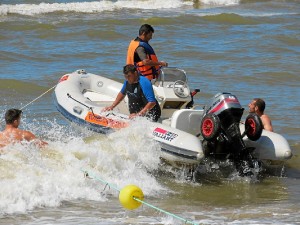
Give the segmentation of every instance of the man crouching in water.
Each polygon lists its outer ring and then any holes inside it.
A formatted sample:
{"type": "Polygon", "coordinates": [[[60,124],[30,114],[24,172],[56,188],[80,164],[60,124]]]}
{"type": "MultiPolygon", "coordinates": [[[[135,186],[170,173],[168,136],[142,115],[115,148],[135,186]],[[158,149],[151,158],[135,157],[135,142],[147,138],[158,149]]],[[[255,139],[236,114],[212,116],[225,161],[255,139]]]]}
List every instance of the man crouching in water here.
{"type": "Polygon", "coordinates": [[[18,109],[10,109],[6,111],[5,116],[5,120],[6,124],[5,129],[1,132],[0,133],[0,148],[2,148],[12,143],[22,142],[23,141],[27,141],[29,142],[33,141],[37,146],[42,147],[48,144],[47,142],[40,140],[32,133],[30,131],[22,130],[18,128],[20,124],[22,111],[18,109]]]}

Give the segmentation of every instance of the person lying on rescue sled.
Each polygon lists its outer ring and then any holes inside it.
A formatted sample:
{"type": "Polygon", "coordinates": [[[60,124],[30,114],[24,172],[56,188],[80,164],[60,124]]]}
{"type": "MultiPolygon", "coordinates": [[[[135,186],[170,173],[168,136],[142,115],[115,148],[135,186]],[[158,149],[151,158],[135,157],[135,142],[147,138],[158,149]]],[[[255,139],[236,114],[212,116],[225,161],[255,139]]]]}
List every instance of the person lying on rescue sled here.
{"type": "Polygon", "coordinates": [[[123,71],[125,79],[126,79],[121,90],[111,106],[105,107],[103,111],[109,111],[114,109],[125,97],[127,95],[129,101],[129,105],[130,119],[134,118],[138,116],[145,116],[156,122],[160,118],[161,114],[161,110],[157,101],[154,94],[153,88],[151,83],[148,79],[144,77],[139,75],[135,66],[131,64],[127,64],[129,65],[124,66],[123,71]]]}

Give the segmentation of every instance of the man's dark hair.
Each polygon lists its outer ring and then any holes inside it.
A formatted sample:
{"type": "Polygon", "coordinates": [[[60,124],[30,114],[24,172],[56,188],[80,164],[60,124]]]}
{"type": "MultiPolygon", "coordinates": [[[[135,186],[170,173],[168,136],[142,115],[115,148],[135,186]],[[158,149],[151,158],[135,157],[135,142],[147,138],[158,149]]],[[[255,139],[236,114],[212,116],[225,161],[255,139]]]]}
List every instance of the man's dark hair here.
{"type": "Polygon", "coordinates": [[[254,98],[255,102],[255,105],[258,107],[259,111],[263,113],[265,109],[265,107],[266,105],[264,100],[260,98],[254,98]]]}
{"type": "Polygon", "coordinates": [[[19,119],[22,113],[22,110],[16,109],[10,109],[8,110],[7,110],[5,114],[5,118],[6,124],[12,124],[15,120],[19,119]]]}
{"type": "Polygon", "coordinates": [[[131,64],[128,64],[124,66],[123,69],[123,74],[127,75],[127,74],[131,72],[132,73],[136,72],[137,70],[135,66],[131,64]]]}
{"type": "Polygon", "coordinates": [[[140,27],[139,31],[139,35],[142,35],[144,32],[146,35],[149,34],[150,32],[154,33],[154,30],[152,26],[148,24],[144,24],[140,27]]]}

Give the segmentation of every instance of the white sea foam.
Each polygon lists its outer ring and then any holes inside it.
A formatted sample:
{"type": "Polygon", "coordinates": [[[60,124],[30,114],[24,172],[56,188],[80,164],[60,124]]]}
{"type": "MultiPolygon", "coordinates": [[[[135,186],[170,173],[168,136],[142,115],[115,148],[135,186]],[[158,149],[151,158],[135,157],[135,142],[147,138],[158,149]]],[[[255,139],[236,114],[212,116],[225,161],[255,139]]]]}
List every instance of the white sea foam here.
{"type": "Polygon", "coordinates": [[[204,4],[215,5],[234,5],[239,4],[240,0],[202,0],[200,1],[204,4]]]}
{"type": "MultiPolygon", "coordinates": [[[[0,5],[0,16],[11,14],[16,14],[33,16],[34,15],[51,13],[60,12],[66,12],[89,13],[97,13],[105,11],[109,11],[127,9],[143,9],[147,10],[164,9],[173,9],[193,5],[193,1],[173,0],[167,0],[163,1],[159,0],[119,0],[117,1],[102,1],[84,2],[62,3],[51,3],[29,4],[20,4],[12,5],[6,4],[0,5]]],[[[201,0],[201,3],[211,5],[227,5],[238,4],[240,0],[201,0]]]]}
{"type": "Polygon", "coordinates": [[[68,12],[91,13],[97,13],[105,11],[111,11],[125,8],[142,9],[155,9],[172,8],[176,8],[180,7],[184,5],[191,5],[191,2],[184,2],[180,0],[169,0],[165,1],[157,0],[137,1],[123,0],[115,1],[101,1],[85,2],[63,3],[56,3],[48,4],[50,3],[30,4],[4,5],[0,5],[0,15],[14,14],[29,15],[33,15],[50,13],[57,12],[68,12]]]}
{"type": "MultiPolygon", "coordinates": [[[[48,137],[45,139],[49,142],[49,146],[42,150],[38,149],[31,145],[24,145],[18,144],[6,147],[5,154],[0,155],[0,214],[5,213],[23,213],[38,207],[55,207],[60,205],[64,201],[71,201],[79,198],[82,199],[98,201],[107,201],[106,197],[101,194],[105,185],[96,178],[104,180],[121,190],[125,185],[134,184],[141,188],[145,194],[155,196],[161,194],[167,190],[158,183],[155,178],[151,175],[151,171],[157,169],[159,165],[159,145],[151,139],[148,138],[149,135],[145,129],[147,121],[139,121],[134,127],[130,127],[111,134],[107,136],[98,134],[88,137],[79,137],[84,135],[77,135],[73,132],[66,132],[65,128],[61,129],[56,123],[52,127],[48,125],[41,125],[38,129],[48,130],[48,137]],[[84,179],[83,169],[91,173],[96,179],[84,179]],[[54,133],[52,129],[56,129],[54,133]]],[[[118,191],[108,188],[105,192],[118,197],[118,191]]]]}

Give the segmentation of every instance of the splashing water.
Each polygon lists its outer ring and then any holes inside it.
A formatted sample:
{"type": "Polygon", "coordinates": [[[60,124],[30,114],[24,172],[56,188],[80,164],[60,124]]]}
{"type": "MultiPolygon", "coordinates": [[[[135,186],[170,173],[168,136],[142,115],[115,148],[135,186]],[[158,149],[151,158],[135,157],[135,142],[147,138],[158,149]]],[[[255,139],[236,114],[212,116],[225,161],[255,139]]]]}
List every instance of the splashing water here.
{"type": "MultiPolygon", "coordinates": [[[[160,149],[158,144],[151,139],[147,138],[148,135],[144,128],[148,121],[139,121],[134,125],[134,129],[130,127],[108,135],[97,134],[88,132],[80,133],[85,130],[74,130],[72,126],[67,127],[62,127],[56,123],[44,124],[38,127],[39,130],[48,131],[42,135],[48,137],[49,146],[44,149],[39,149],[30,144],[17,144],[5,147],[5,153],[0,156],[0,174],[1,179],[0,184],[0,211],[3,213],[23,213],[37,207],[52,207],[59,206],[62,201],[81,199],[101,201],[107,200],[101,193],[102,190],[96,181],[85,179],[81,169],[91,171],[111,183],[121,188],[126,185],[131,184],[137,184],[147,195],[154,196],[159,192],[168,190],[159,184],[153,176],[149,172],[158,168],[160,163],[159,156],[160,149]]],[[[118,195],[114,191],[110,190],[111,194],[118,195]]],[[[24,127],[31,127],[27,125],[24,127]]]]}

